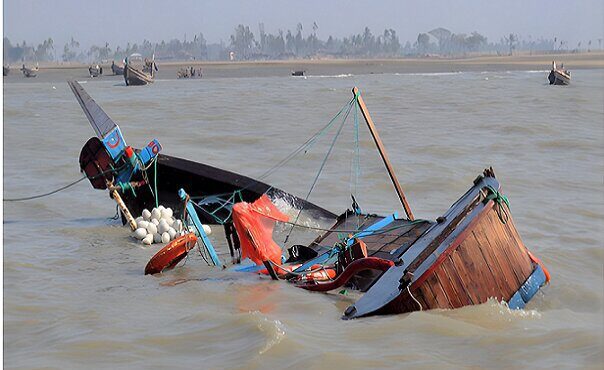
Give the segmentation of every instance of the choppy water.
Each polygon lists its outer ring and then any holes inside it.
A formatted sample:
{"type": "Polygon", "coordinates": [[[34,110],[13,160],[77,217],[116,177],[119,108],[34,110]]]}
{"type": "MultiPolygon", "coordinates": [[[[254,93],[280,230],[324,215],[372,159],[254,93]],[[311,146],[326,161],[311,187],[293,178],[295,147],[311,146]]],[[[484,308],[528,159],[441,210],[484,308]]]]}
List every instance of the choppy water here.
{"type": "MultiPolygon", "coordinates": [[[[222,78],[187,81],[160,80],[151,86],[126,88],[119,78],[87,82],[84,86],[120,126],[130,144],[140,147],[156,136],[166,152],[257,177],[326,123],[351,98],[351,86],[360,86],[417,217],[435,219],[467,189],[481,169],[493,165],[509,199],[516,224],[527,246],[548,265],[553,281],[522,311],[511,311],[497,302],[451,311],[434,311],[342,322],[340,315],[355,297],[312,293],[252,276],[214,270],[193,255],[185,266],[158,277],[143,276],[144,265],[160,246],[145,248],[129,239],[129,231],[111,219],[116,209],[106,193],[94,191],[86,181],[56,195],[29,202],[4,204],[4,364],[6,368],[409,368],[601,368],[603,362],[604,160],[604,70],[575,71],[571,87],[546,86],[546,72],[469,72],[446,74],[394,74],[309,77],[222,78]],[[185,283],[169,286],[175,279],[191,279],[185,283]]],[[[32,80],[12,79],[4,85],[4,198],[41,194],[79,178],[78,151],[93,132],[65,82],[66,73],[55,78],[32,80]]],[[[354,120],[350,121],[310,200],[339,213],[349,205],[354,120]]],[[[361,125],[361,180],[357,186],[358,201],[367,212],[400,210],[365,129],[361,125]]],[[[327,136],[308,154],[266,180],[304,197],[329,144],[327,136]]],[[[212,236],[223,257],[229,255],[219,229],[212,236]]]]}

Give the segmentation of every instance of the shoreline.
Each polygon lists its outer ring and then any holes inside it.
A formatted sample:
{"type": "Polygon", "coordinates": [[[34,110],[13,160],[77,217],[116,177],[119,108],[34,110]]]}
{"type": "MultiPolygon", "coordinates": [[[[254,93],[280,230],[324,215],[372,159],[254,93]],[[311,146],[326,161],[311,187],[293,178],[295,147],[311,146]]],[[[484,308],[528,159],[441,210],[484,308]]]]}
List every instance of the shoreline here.
{"type": "MultiPolygon", "coordinates": [[[[447,57],[431,56],[427,57],[377,58],[333,59],[332,58],[320,59],[261,60],[255,61],[201,61],[197,60],[183,61],[165,61],[157,60],[158,66],[180,67],[191,66],[224,67],[246,67],[255,66],[259,67],[282,66],[344,66],[367,65],[395,65],[434,66],[441,65],[457,66],[502,65],[516,66],[531,65],[544,65],[548,68],[553,60],[565,63],[572,68],[589,68],[593,69],[604,68],[604,51],[593,51],[595,52],[544,54],[520,54],[511,56],[481,55],[462,57],[447,57]]],[[[68,62],[44,62],[39,65],[40,70],[61,69],[75,69],[88,68],[89,64],[68,62]]],[[[11,70],[20,68],[22,63],[10,65],[11,70]]],[[[109,67],[111,63],[104,63],[102,68],[109,67]]]]}
{"type": "MultiPolygon", "coordinates": [[[[303,70],[307,76],[328,76],[349,75],[430,73],[523,71],[524,70],[549,71],[553,60],[566,66],[569,70],[594,69],[604,69],[604,51],[569,54],[523,54],[511,56],[471,56],[464,58],[440,58],[436,57],[385,59],[336,59],[253,61],[180,61],[158,62],[157,79],[177,79],[177,72],[180,68],[187,67],[202,68],[204,78],[228,78],[290,76],[294,70],[303,70]]],[[[78,63],[60,64],[40,64],[39,78],[25,80],[31,81],[77,79],[89,78],[87,65],[78,63]]],[[[25,81],[18,67],[12,66],[8,77],[4,77],[4,82],[25,81]]],[[[122,78],[111,74],[110,65],[102,64],[105,74],[101,79],[122,78]]]]}

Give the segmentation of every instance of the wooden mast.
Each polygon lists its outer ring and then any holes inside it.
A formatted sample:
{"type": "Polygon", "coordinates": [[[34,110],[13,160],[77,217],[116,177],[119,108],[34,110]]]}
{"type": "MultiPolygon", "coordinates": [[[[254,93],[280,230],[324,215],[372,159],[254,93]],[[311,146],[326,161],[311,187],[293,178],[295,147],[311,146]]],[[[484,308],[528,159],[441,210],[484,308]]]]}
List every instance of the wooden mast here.
{"type": "Polygon", "coordinates": [[[357,97],[358,104],[372,136],[376,144],[379,153],[386,167],[388,173],[408,219],[413,221],[414,217],[401,186],[398,181],[384,147],[370,115],[357,87],[352,88],[353,95],[357,97]]]}

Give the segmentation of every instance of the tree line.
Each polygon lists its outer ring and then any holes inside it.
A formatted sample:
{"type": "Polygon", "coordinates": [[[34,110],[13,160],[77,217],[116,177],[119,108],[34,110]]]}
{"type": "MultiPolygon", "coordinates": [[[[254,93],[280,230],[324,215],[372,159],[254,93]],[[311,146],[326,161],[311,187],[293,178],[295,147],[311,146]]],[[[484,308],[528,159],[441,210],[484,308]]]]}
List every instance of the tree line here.
{"type": "MultiPolygon", "coordinates": [[[[395,30],[387,27],[383,32],[375,34],[367,26],[360,33],[341,38],[330,36],[324,41],[317,36],[318,24],[314,22],[309,30],[305,30],[301,22],[297,24],[295,30],[279,30],[275,33],[266,33],[264,24],[260,23],[256,31],[246,25],[240,24],[234,30],[227,43],[223,42],[208,44],[202,33],[195,34],[192,39],[185,36],[183,40],[175,39],[153,43],[144,39],[142,43],[128,43],[124,46],[111,47],[108,43],[82,48],[79,42],[73,38],[62,47],[57,47],[51,37],[36,46],[25,42],[13,44],[8,38],[4,37],[4,60],[10,63],[52,61],[89,63],[94,62],[115,60],[119,61],[134,53],[139,53],[146,57],[155,56],[157,60],[265,60],[327,58],[395,58],[405,56],[458,56],[474,53],[509,55],[519,51],[540,52],[569,52],[585,50],[590,51],[596,48],[596,43],[589,40],[584,43],[580,42],[573,48],[565,41],[556,37],[552,39],[542,39],[522,38],[512,32],[496,42],[489,42],[486,37],[477,32],[469,34],[452,32],[444,28],[437,28],[428,32],[419,33],[416,39],[402,45],[395,30]]],[[[597,39],[597,48],[601,49],[602,39],[597,39]]]]}

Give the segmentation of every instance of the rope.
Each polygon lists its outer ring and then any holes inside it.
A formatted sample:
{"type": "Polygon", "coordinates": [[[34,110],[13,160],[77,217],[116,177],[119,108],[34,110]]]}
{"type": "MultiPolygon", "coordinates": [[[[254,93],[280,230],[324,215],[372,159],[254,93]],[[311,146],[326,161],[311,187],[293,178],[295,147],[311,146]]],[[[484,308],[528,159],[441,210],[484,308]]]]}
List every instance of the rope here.
{"type": "Polygon", "coordinates": [[[258,179],[263,179],[269,176],[273,173],[278,169],[282,167],[290,161],[301,152],[307,153],[308,151],[317,141],[325,132],[327,132],[332,125],[345,109],[349,108],[353,101],[352,99],[350,102],[343,106],[333,118],[322,128],[313,135],[305,142],[283,159],[282,160],[259,176],[258,179]]]}
{"type": "MultiPolygon", "coordinates": [[[[314,189],[323,170],[326,163],[330,156],[340,134],[345,124],[352,107],[352,104],[349,104],[345,115],[340,125],[324,158],[307,194],[304,201],[308,201],[310,195],[314,189]]],[[[286,237],[283,243],[287,243],[288,240],[295,226],[293,225],[286,237]]],[[[298,211],[294,224],[296,224],[301,214],[304,209],[304,204],[302,208],[299,212],[298,211]]],[[[354,103],[354,99],[350,101],[354,103]]]]}
{"type": "Polygon", "coordinates": [[[95,179],[103,176],[109,173],[118,172],[122,169],[118,168],[119,169],[113,169],[105,171],[96,175],[92,177],[84,176],[73,182],[52,191],[42,194],[27,197],[17,198],[3,198],[3,201],[10,202],[20,201],[24,201],[36,199],[52,195],[73,186],[82,181],[86,179],[94,180],[95,179]]]}
{"type": "Polygon", "coordinates": [[[85,176],[69,184],[52,191],[47,193],[32,196],[20,198],[3,198],[3,201],[8,202],[20,201],[24,201],[36,199],[48,196],[59,192],[77,184],[78,183],[88,178],[85,176]]]}
{"type": "Polygon", "coordinates": [[[410,284],[407,285],[407,290],[410,296],[418,305],[420,309],[420,311],[423,311],[423,308],[421,304],[412,294],[410,290],[410,284]]]}
{"type": "Polygon", "coordinates": [[[489,190],[489,194],[485,198],[484,202],[486,203],[491,200],[492,200],[497,204],[496,211],[500,220],[505,225],[509,219],[509,214],[503,204],[505,204],[509,210],[510,206],[508,198],[490,185],[488,185],[487,188],[489,190]]]}

